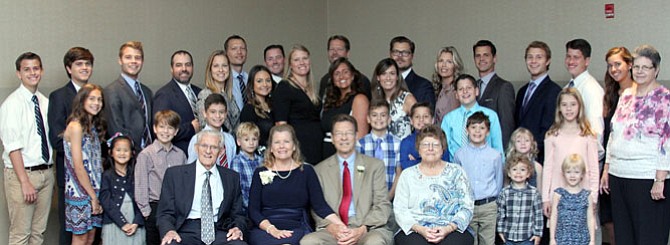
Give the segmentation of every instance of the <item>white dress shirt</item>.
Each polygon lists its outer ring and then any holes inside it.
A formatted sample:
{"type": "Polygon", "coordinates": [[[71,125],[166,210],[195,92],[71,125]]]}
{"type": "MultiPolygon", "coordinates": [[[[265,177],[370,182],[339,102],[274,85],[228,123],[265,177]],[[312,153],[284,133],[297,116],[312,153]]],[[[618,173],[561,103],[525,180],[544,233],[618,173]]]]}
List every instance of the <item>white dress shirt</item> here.
{"type": "MultiPolygon", "coordinates": [[[[201,204],[203,185],[206,178],[205,170],[207,171],[198,159],[196,163],[196,176],[195,181],[193,202],[187,219],[201,219],[201,204]]],[[[212,174],[210,176],[210,184],[212,199],[212,204],[213,212],[214,217],[218,217],[218,211],[223,200],[224,195],[224,191],[222,181],[215,165],[209,170],[212,174]]]]}

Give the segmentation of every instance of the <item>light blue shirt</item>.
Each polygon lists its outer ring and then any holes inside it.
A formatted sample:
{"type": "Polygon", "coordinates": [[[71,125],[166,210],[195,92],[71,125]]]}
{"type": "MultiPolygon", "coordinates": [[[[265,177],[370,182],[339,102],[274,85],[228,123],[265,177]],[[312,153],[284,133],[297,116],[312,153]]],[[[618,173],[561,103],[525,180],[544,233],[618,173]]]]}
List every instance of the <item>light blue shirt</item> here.
{"type": "MultiPolygon", "coordinates": [[[[227,158],[229,166],[231,162],[236,155],[236,143],[234,137],[228,133],[227,133],[221,129],[220,133],[224,136],[224,142],[227,158]]],[[[197,152],[195,149],[195,145],[197,140],[197,134],[192,137],[189,143],[188,150],[188,156],[187,165],[196,161],[198,157],[197,152]]],[[[212,130],[214,129],[207,124],[202,130],[212,130]]],[[[219,160],[217,157],[217,163],[219,160]]]]}
{"type": "Polygon", "coordinates": [[[344,178],[343,177],[344,166],[343,163],[346,159],[347,162],[350,175],[351,188],[352,192],[350,204],[348,213],[349,217],[354,217],[356,213],[355,211],[354,198],[355,193],[354,192],[354,180],[355,168],[354,170],[356,154],[354,151],[354,153],[349,156],[349,157],[345,159],[338,155],[337,155],[339,170],[340,168],[340,179],[344,178]]]}
{"type": "MultiPolygon", "coordinates": [[[[196,176],[195,181],[193,202],[189,213],[187,217],[189,219],[201,219],[201,210],[202,206],[201,202],[202,198],[202,193],[204,181],[206,180],[206,175],[205,173],[207,170],[199,161],[195,163],[196,165],[196,176]]],[[[212,209],[214,217],[218,217],[218,212],[221,204],[224,198],[224,190],[222,182],[216,166],[214,166],[208,170],[211,172],[209,181],[210,183],[212,202],[212,209]]]]}
{"type": "Polygon", "coordinates": [[[493,148],[497,150],[501,153],[505,153],[503,149],[501,128],[498,116],[495,111],[481,106],[476,101],[472,108],[468,110],[462,105],[458,108],[448,113],[444,118],[441,125],[442,130],[444,131],[447,137],[449,154],[450,154],[450,159],[454,159],[454,155],[463,144],[462,140],[463,138],[464,129],[466,126],[466,118],[470,116],[474,113],[480,111],[490,118],[490,132],[486,139],[488,144],[493,148]]]}
{"type": "Polygon", "coordinates": [[[475,200],[479,200],[491,197],[497,197],[503,185],[503,163],[502,154],[496,150],[485,144],[481,146],[475,146],[471,144],[468,144],[460,148],[455,155],[454,162],[461,165],[465,171],[467,175],[474,193],[475,200]]]}
{"type": "Polygon", "coordinates": [[[233,87],[232,94],[234,99],[238,106],[240,111],[243,109],[244,104],[243,100],[243,96],[244,96],[240,87],[239,81],[236,77],[241,74],[243,77],[243,81],[248,88],[247,80],[248,82],[248,73],[244,71],[240,73],[236,72],[235,70],[231,68],[232,75],[231,80],[233,83],[233,87]]]}

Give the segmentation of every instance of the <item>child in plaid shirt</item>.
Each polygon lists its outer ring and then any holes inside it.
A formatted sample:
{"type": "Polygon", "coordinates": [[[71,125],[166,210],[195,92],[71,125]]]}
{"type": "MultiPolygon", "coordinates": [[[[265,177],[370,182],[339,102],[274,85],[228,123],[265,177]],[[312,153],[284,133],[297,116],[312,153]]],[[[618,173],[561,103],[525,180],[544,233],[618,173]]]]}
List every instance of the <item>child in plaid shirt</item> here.
{"type": "Polygon", "coordinates": [[[240,152],[232,160],[230,168],[240,174],[240,185],[242,192],[244,209],[248,208],[249,192],[254,171],[258,167],[263,160],[262,156],[257,151],[259,143],[260,130],[253,122],[244,122],[239,124],[236,130],[236,142],[240,149],[240,152]]]}
{"type": "Polygon", "coordinates": [[[497,232],[501,239],[507,244],[533,244],[538,245],[542,236],[543,228],[543,224],[542,203],[539,195],[539,191],[533,186],[528,184],[528,180],[534,171],[533,165],[527,157],[519,155],[507,159],[506,169],[511,184],[503,188],[497,200],[497,232]]]}
{"type": "Polygon", "coordinates": [[[371,132],[359,140],[359,147],[358,151],[362,154],[374,157],[383,161],[386,167],[386,172],[387,176],[386,180],[389,191],[389,199],[392,200],[394,195],[395,187],[393,184],[397,176],[396,173],[396,167],[399,161],[399,157],[400,139],[387,132],[390,121],[389,110],[389,104],[383,100],[378,101],[373,101],[370,106],[367,121],[371,127],[371,132]]]}

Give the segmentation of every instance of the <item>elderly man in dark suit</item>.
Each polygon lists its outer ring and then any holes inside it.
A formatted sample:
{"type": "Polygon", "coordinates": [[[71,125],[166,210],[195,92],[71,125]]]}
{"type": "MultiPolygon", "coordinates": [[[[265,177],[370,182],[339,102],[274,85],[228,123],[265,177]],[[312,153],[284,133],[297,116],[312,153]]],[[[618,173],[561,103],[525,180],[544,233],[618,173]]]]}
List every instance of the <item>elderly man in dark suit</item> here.
{"type": "Polygon", "coordinates": [[[49,104],[47,114],[47,119],[50,131],[48,133],[50,143],[56,152],[55,163],[56,161],[56,180],[58,188],[58,198],[59,224],[61,225],[60,238],[60,244],[70,244],[72,233],[65,231],[65,222],[64,191],[65,182],[64,169],[64,156],[63,139],[60,135],[66,127],[66,121],[72,110],[72,102],[79,89],[82,86],[87,83],[93,72],[94,57],[88,49],[81,47],[73,47],[68,50],[64,56],[64,63],[65,69],[70,80],[66,85],[52,92],[49,96],[49,104]]]}
{"type": "Polygon", "coordinates": [[[488,40],[479,40],[473,47],[474,61],[479,73],[478,85],[480,93],[477,101],[480,105],[493,110],[497,113],[502,131],[503,146],[506,147],[512,132],[516,125],[514,120],[515,100],[514,88],[511,83],[497,76],[495,69],[495,64],[497,60],[496,53],[496,49],[493,43],[488,40]]]}
{"type": "Polygon", "coordinates": [[[425,78],[420,76],[414,72],[412,68],[413,62],[413,57],[415,50],[415,43],[405,36],[397,36],[392,39],[390,43],[390,56],[397,64],[400,70],[402,76],[407,85],[408,88],[418,102],[428,102],[433,110],[436,100],[434,91],[430,81],[425,78]]]}
{"type": "Polygon", "coordinates": [[[193,66],[192,57],[190,53],[184,50],[174,52],[171,58],[171,65],[172,79],[155,93],[153,113],[163,110],[172,110],[178,113],[181,119],[181,123],[177,135],[172,139],[173,144],[185,152],[188,152],[188,146],[191,139],[200,129],[199,121],[195,118],[197,97],[202,89],[190,83],[193,72],[193,66]]]}
{"type": "Polygon", "coordinates": [[[530,81],[519,90],[517,94],[516,105],[516,113],[515,117],[518,127],[523,127],[529,130],[533,135],[537,143],[539,152],[536,160],[543,163],[544,139],[545,133],[551,126],[554,120],[556,107],[556,99],[561,90],[560,86],[551,80],[548,74],[548,70],[551,62],[551,51],[549,47],[546,43],[539,41],[533,41],[527,46],[525,57],[527,68],[531,76],[530,81]]]}
{"type": "Polygon", "coordinates": [[[197,135],[197,143],[198,159],[194,163],[172,167],[167,170],[163,182],[157,213],[157,223],[162,238],[162,244],[204,244],[208,245],[213,244],[219,245],[226,244],[247,244],[242,239],[247,226],[245,214],[242,208],[242,200],[239,174],[231,170],[214,164],[223,146],[223,136],[218,132],[210,130],[204,130],[197,135]]]}
{"type": "Polygon", "coordinates": [[[104,99],[105,103],[104,112],[108,125],[108,133],[111,135],[120,132],[131,137],[134,143],[135,151],[139,153],[144,147],[150,145],[152,140],[151,132],[152,120],[152,91],[146,86],[140,83],[138,77],[143,65],[143,47],[141,42],[135,41],[130,41],[121,45],[119,52],[119,58],[118,62],[121,68],[121,75],[104,89],[104,99]]]}
{"type": "Polygon", "coordinates": [[[322,187],[325,200],[333,210],[338,210],[338,214],[346,226],[333,224],[314,215],[318,231],[307,235],[301,240],[301,244],[393,244],[393,233],[386,225],[392,212],[391,205],[388,199],[387,193],[385,165],[382,161],[359,153],[355,151],[356,141],[356,121],[352,116],[342,114],[336,116],[333,121],[332,131],[333,135],[333,143],[337,153],[316,165],[315,170],[319,178],[322,187]]]}

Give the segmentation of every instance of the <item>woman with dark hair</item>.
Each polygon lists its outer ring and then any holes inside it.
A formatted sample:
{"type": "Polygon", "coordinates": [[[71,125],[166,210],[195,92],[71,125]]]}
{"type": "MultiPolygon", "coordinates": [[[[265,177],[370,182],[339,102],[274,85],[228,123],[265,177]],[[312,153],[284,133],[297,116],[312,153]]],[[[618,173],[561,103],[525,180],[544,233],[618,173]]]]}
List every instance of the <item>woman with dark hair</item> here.
{"type": "Polygon", "coordinates": [[[273,127],[270,132],[269,141],[269,149],[265,154],[263,165],[254,171],[249,196],[249,216],[255,228],[250,231],[250,244],[266,245],[281,244],[298,244],[303,236],[311,232],[308,216],[310,210],[335,225],[344,225],[340,219],[325,201],[318,177],[312,166],[303,162],[300,146],[296,133],[292,126],[284,124],[273,127]]]}
{"type": "MultiPolygon", "coordinates": [[[[604,126],[603,141],[603,145],[607,146],[611,130],[611,120],[616,110],[619,98],[625,89],[636,86],[632,76],[633,55],[624,47],[613,47],[606,54],[607,70],[604,77],[605,91],[603,108],[604,126]]],[[[614,245],[614,231],[612,219],[612,211],[610,194],[605,193],[601,188],[599,202],[599,211],[600,221],[604,229],[608,231],[610,243],[614,245]]],[[[603,169],[604,175],[608,173],[603,169]]],[[[602,179],[603,173],[600,174],[602,179]]]]}
{"type": "Polygon", "coordinates": [[[262,155],[267,145],[267,141],[270,130],[274,124],[272,113],[272,107],[270,97],[272,91],[275,84],[272,79],[271,72],[265,66],[257,65],[250,69],[249,74],[249,79],[247,83],[246,97],[248,102],[244,106],[240,115],[240,122],[251,122],[258,126],[260,130],[259,147],[259,151],[262,155]]]}
{"type": "Polygon", "coordinates": [[[372,92],[372,100],[384,100],[388,102],[390,106],[390,113],[391,121],[389,125],[389,133],[402,140],[411,133],[412,129],[409,116],[411,108],[417,101],[415,97],[410,93],[408,88],[399,71],[397,63],[392,58],[387,58],[378,62],[373,73],[374,73],[373,80],[371,84],[372,92]]]}
{"type": "Polygon", "coordinates": [[[456,96],[456,92],[452,84],[455,80],[463,71],[464,65],[455,47],[451,46],[441,48],[438,52],[435,66],[435,70],[432,83],[435,90],[437,100],[435,106],[435,117],[436,125],[440,125],[443,118],[446,114],[460,106],[460,104],[456,96]]]}
{"type": "Polygon", "coordinates": [[[236,127],[239,123],[240,112],[232,94],[232,85],[230,67],[229,61],[224,50],[215,50],[209,57],[206,67],[205,80],[205,88],[198,94],[196,106],[198,108],[196,113],[202,129],[205,125],[205,121],[204,117],[205,111],[204,101],[211,93],[219,93],[223,95],[227,105],[227,117],[224,122],[224,126],[227,130],[227,132],[233,134],[236,127]]]}
{"type": "Polygon", "coordinates": [[[325,134],[323,145],[323,156],[329,156],[335,154],[335,149],[332,143],[331,128],[333,119],[336,115],[341,114],[351,115],[356,119],[358,131],[357,130],[356,140],[360,139],[368,133],[369,127],[367,120],[369,101],[359,80],[360,74],[349,61],[346,57],[342,57],[335,60],[331,65],[328,72],[331,82],[326,90],[326,96],[324,99],[324,104],[321,116],[321,122],[322,130],[325,134]]]}
{"type": "Polygon", "coordinates": [[[289,124],[298,129],[297,132],[297,137],[301,143],[301,150],[305,157],[305,161],[312,164],[317,164],[323,159],[322,150],[323,133],[321,129],[320,120],[320,116],[321,104],[316,90],[313,84],[313,80],[311,72],[310,54],[306,47],[299,45],[295,45],[289,53],[288,64],[289,68],[285,79],[280,82],[275,89],[272,94],[275,125],[289,124]]]}
{"type": "Polygon", "coordinates": [[[661,56],[656,49],[649,45],[642,45],[635,49],[632,70],[636,85],[623,91],[611,122],[612,126],[608,144],[606,161],[604,167],[608,174],[601,179],[602,190],[611,194],[615,237],[617,244],[667,244],[670,227],[670,187],[667,180],[670,169],[670,100],[670,91],[656,80],[660,70],[661,56]]]}

